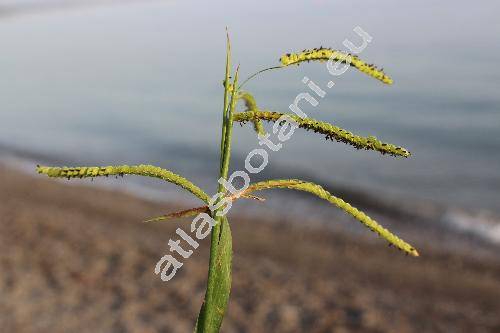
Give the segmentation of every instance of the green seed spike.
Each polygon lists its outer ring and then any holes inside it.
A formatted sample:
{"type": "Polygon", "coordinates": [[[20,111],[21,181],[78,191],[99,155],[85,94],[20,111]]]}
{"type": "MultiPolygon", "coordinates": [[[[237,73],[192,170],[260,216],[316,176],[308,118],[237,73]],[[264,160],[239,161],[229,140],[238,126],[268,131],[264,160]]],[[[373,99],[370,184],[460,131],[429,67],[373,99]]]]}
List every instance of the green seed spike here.
{"type": "Polygon", "coordinates": [[[295,121],[299,127],[308,130],[323,134],[329,139],[335,140],[349,144],[358,149],[374,150],[384,154],[389,154],[395,156],[409,157],[412,154],[404,148],[380,141],[375,136],[364,137],[356,135],[335,125],[310,118],[301,118],[293,114],[286,114],[269,111],[248,111],[246,112],[238,113],[234,115],[234,120],[242,123],[256,119],[275,122],[280,120],[281,117],[285,115],[295,121]]]}
{"type": "Polygon", "coordinates": [[[417,250],[412,246],[389,231],[365,214],[341,199],[332,195],[321,186],[313,183],[295,179],[285,179],[281,180],[272,180],[264,181],[252,184],[245,190],[245,194],[251,193],[257,191],[276,188],[291,189],[308,192],[317,196],[327,201],[341,209],[352,216],[367,227],[378,234],[387,241],[399,249],[415,257],[419,256],[417,250]]]}
{"type": "Polygon", "coordinates": [[[177,185],[192,193],[193,194],[207,204],[209,198],[207,194],[197,186],[185,178],[168,170],[158,167],[150,165],[140,165],[134,166],[122,165],[120,166],[88,167],[57,167],[37,166],[37,172],[40,174],[44,174],[50,177],[65,178],[90,178],[104,176],[113,176],[134,175],[158,178],[177,185]]]}
{"type": "Polygon", "coordinates": [[[298,65],[304,62],[315,61],[325,62],[331,59],[335,62],[347,63],[351,66],[368,75],[386,84],[392,84],[393,80],[380,69],[378,69],[374,64],[368,64],[355,55],[336,50],[321,47],[316,49],[308,50],[297,53],[285,54],[280,58],[280,62],[283,67],[286,67],[292,65],[298,65]]]}
{"type": "MultiPolygon", "coordinates": [[[[246,92],[240,92],[239,97],[239,99],[243,100],[245,104],[246,109],[245,111],[255,110],[258,109],[255,99],[250,93],[246,92]]],[[[255,119],[252,121],[254,125],[254,130],[255,130],[257,134],[265,135],[265,131],[261,120],[259,119],[255,119]]]]}

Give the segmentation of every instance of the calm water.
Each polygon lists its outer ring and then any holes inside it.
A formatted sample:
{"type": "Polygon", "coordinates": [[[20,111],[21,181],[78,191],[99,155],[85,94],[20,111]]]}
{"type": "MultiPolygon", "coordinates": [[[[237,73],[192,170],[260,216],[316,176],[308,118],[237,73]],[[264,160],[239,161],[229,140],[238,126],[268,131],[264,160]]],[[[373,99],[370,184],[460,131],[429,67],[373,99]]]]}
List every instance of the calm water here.
{"type": "MultiPolygon", "coordinates": [[[[500,22],[496,16],[500,8],[497,1],[485,1],[478,5],[454,1],[422,1],[401,6],[398,1],[381,1],[358,4],[316,0],[305,2],[239,3],[215,1],[209,5],[186,1],[152,1],[119,5],[78,7],[71,10],[32,5],[42,1],[23,1],[24,7],[14,7],[19,1],[0,1],[0,146],[36,153],[66,163],[103,164],[148,162],[176,170],[199,181],[210,190],[216,189],[209,178],[217,175],[225,36],[224,26],[229,26],[233,42],[234,61],[241,64],[243,77],[265,66],[275,65],[283,52],[322,45],[343,49],[342,42],[345,38],[356,39],[352,29],[359,25],[374,37],[361,57],[382,66],[395,80],[395,85],[388,87],[352,70],[341,77],[316,108],[304,109],[310,116],[335,123],[354,132],[369,135],[407,147],[414,155],[409,159],[396,159],[371,152],[362,152],[298,130],[281,151],[271,155],[267,176],[286,169],[286,176],[300,175],[362,190],[500,212],[500,66],[500,22]]],[[[246,87],[255,95],[260,106],[284,112],[296,95],[306,89],[301,80],[304,74],[324,88],[330,77],[324,64],[310,64],[299,68],[264,74],[246,87]]],[[[250,127],[236,128],[234,163],[237,167],[258,142],[250,127]]]]}

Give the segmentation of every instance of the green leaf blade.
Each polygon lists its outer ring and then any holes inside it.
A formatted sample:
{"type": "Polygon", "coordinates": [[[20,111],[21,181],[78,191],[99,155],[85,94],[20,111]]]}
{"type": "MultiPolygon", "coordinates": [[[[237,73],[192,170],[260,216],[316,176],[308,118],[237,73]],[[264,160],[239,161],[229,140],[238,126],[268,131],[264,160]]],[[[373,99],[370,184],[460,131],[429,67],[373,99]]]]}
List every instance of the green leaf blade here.
{"type": "Polygon", "coordinates": [[[219,332],[228,305],[230,294],[232,279],[232,237],[229,223],[227,218],[223,216],[220,226],[220,233],[212,232],[212,240],[216,239],[212,244],[209,269],[209,277],[205,298],[196,323],[195,332],[200,333],[214,333],[219,332]]]}

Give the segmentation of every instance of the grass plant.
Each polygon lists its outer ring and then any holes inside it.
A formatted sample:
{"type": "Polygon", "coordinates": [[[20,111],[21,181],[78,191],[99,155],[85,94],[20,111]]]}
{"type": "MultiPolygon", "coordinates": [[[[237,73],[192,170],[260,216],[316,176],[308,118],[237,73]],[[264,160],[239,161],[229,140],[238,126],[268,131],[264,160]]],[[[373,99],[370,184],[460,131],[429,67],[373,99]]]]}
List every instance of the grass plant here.
{"type": "MultiPolygon", "coordinates": [[[[228,36],[227,43],[223,101],[220,152],[220,164],[219,177],[227,180],[230,167],[231,147],[234,122],[242,123],[251,122],[256,133],[260,135],[266,134],[263,122],[281,123],[285,118],[295,122],[298,127],[321,134],[329,139],[345,143],[359,149],[373,150],[382,154],[387,154],[398,157],[409,157],[410,153],[404,148],[380,141],[373,136],[365,137],[354,134],[333,124],[309,118],[301,117],[296,114],[275,112],[258,108],[255,98],[242,88],[245,83],[264,71],[282,69],[307,62],[322,62],[330,59],[346,63],[360,71],[386,84],[393,84],[392,79],[380,69],[363,61],[354,55],[332,49],[320,48],[282,55],[279,66],[267,68],[256,73],[239,85],[239,66],[232,74],[230,41],[228,36]],[[244,103],[246,110],[238,112],[235,107],[239,101],[244,103]]],[[[146,165],[122,166],[86,167],[57,167],[37,166],[38,173],[57,178],[87,178],[132,175],[157,178],[176,185],[186,190],[202,201],[203,205],[190,209],[169,213],[146,221],[163,221],[205,213],[210,215],[216,222],[211,231],[211,243],[207,285],[204,300],[195,327],[195,332],[219,332],[228,304],[231,286],[232,249],[231,226],[226,215],[218,214],[224,206],[219,206],[213,211],[209,208],[210,196],[192,182],[176,173],[156,166],[146,165]]],[[[264,200],[252,194],[259,191],[273,189],[287,189],[307,192],[329,202],[347,213],[384,239],[391,245],[409,255],[418,256],[416,249],[380,225],[374,220],[348,203],[328,192],[322,186],[307,181],[295,179],[278,179],[252,183],[243,191],[237,195],[229,195],[219,181],[217,204],[225,197],[232,201],[243,199],[251,199],[264,200]]]]}

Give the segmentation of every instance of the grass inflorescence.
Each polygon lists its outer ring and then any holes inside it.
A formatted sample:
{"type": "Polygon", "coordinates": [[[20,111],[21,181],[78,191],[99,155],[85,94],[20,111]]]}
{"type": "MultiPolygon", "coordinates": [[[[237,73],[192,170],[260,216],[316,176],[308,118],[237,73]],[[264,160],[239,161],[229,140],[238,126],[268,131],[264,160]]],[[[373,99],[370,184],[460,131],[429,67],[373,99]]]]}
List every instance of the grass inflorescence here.
{"type": "Polygon", "coordinates": [[[204,191],[187,179],[177,174],[162,168],[150,165],[136,165],[138,166],[120,165],[122,166],[85,167],[87,166],[77,167],[57,167],[37,166],[37,173],[44,174],[50,177],[71,179],[72,178],[89,178],[114,176],[135,175],[156,178],[175,184],[187,190],[203,201],[208,202],[209,197],[204,191]]]}
{"type": "Polygon", "coordinates": [[[127,165],[95,167],[59,167],[37,166],[37,172],[51,177],[72,179],[132,175],[156,178],[176,185],[186,190],[202,201],[205,205],[170,213],[147,220],[144,222],[157,222],[192,216],[205,216],[215,221],[211,230],[211,242],[207,286],[204,300],[195,327],[195,332],[219,332],[228,304],[231,286],[232,254],[231,228],[227,216],[219,214],[223,206],[217,205],[227,198],[230,202],[243,198],[264,201],[264,199],[254,196],[254,192],[272,189],[287,189],[308,192],[338,207],[401,251],[413,256],[418,256],[417,249],[398,237],[364,213],[343,200],[333,195],[318,184],[298,179],[282,179],[262,181],[250,184],[247,188],[238,193],[229,195],[221,180],[227,180],[229,173],[233,127],[234,122],[242,123],[251,122],[259,138],[266,134],[263,121],[272,122],[276,125],[286,120],[296,127],[322,134],[328,139],[348,144],[358,149],[372,150],[385,154],[409,158],[410,152],[401,147],[380,141],[373,136],[364,137],[350,132],[330,123],[306,117],[300,117],[296,114],[274,112],[259,108],[255,99],[250,93],[241,89],[244,84],[261,73],[313,61],[333,61],[348,64],[386,84],[393,84],[392,79],[380,69],[363,61],[357,56],[343,52],[321,47],[296,53],[288,53],[280,58],[280,65],[260,70],[239,84],[239,66],[232,79],[231,68],[231,51],[228,35],[226,54],[226,68],[223,83],[224,88],[220,147],[219,184],[217,195],[211,198],[199,187],[192,182],[178,174],[166,169],[150,165],[127,165]],[[245,105],[245,111],[236,112],[236,103],[241,100],[245,105]],[[215,202],[210,201],[216,196],[215,202]]]}
{"type": "Polygon", "coordinates": [[[328,139],[339,141],[353,146],[358,149],[374,150],[384,154],[389,154],[395,156],[408,157],[412,154],[409,151],[402,147],[380,141],[375,136],[364,137],[354,134],[346,130],[332,124],[314,119],[310,118],[301,118],[294,114],[285,114],[277,112],[256,110],[237,113],[235,116],[235,121],[243,123],[256,120],[256,119],[273,122],[280,121],[284,115],[295,121],[298,127],[318,133],[322,134],[328,139]]]}
{"type": "Polygon", "coordinates": [[[320,185],[297,179],[285,179],[283,180],[271,180],[255,183],[249,186],[245,193],[250,193],[258,191],[277,188],[297,190],[307,192],[327,201],[343,210],[374,232],[375,232],[391,244],[402,251],[413,256],[419,256],[417,250],[412,246],[392,233],[388,230],[380,225],[374,220],[364,213],[343,200],[331,194],[320,185]]]}
{"type": "Polygon", "coordinates": [[[393,80],[381,69],[377,68],[374,64],[369,64],[360,59],[358,56],[329,48],[320,47],[296,53],[287,53],[280,58],[280,63],[284,66],[298,65],[304,62],[319,61],[323,62],[326,61],[332,61],[346,63],[364,73],[386,84],[392,84],[393,80]]]}

